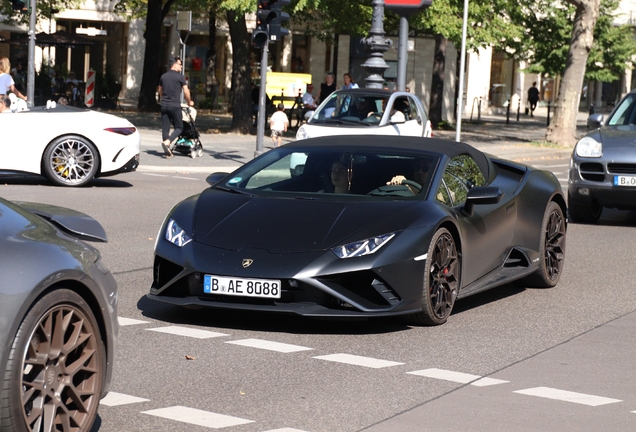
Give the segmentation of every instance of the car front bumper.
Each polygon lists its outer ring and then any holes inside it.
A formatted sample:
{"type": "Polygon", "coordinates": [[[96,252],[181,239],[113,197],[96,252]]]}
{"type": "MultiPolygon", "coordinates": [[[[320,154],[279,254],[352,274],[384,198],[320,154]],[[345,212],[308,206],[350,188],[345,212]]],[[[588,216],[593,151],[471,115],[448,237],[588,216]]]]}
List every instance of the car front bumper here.
{"type": "Polygon", "coordinates": [[[599,205],[603,207],[631,210],[636,210],[636,186],[618,186],[614,184],[617,176],[636,176],[636,164],[625,164],[607,163],[603,160],[592,161],[575,157],[571,159],[568,180],[568,205],[574,204],[584,206],[599,205]]]}

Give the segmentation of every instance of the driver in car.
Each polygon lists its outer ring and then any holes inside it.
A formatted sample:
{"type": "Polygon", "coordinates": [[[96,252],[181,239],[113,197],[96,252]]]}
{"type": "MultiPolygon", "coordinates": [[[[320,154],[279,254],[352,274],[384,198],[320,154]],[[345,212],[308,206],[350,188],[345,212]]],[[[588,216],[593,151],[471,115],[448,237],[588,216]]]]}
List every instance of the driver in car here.
{"type": "MultiPolygon", "coordinates": [[[[432,163],[431,159],[423,158],[416,158],[413,163],[413,181],[414,181],[423,187],[427,182],[427,176],[431,169],[432,163]]],[[[398,175],[393,177],[390,181],[385,184],[389,185],[402,185],[407,178],[402,175],[398,175]]],[[[416,196],[420,191],[414,185],[404,184],[416,196]]]]}

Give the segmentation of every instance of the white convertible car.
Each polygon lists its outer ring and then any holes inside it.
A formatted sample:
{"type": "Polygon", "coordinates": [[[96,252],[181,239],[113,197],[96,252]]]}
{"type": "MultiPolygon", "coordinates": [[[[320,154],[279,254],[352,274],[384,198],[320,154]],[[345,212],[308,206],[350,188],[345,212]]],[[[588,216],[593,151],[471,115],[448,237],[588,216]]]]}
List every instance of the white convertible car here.
{"type": "Polygon", "coordinates": [[[79,186],[84,185],[96,177],[103,177],[136,170],[139,164],[140,136],[135,126],[125,119],[112,115],[64,105],[58,105],[52,108],[42,107],[32,107],[29,111],[0,113],[0,122],[2,155],[0,159],[0,172],[24,172],[45,176],[58,186],[79,186]]]}
{"type": "Polygon", "coordinates": [[[389,90],[361,88],[348,90],[339,90],[333,93],[323,101],[306,123],[299,128],[296,136],[297,140],[322,136],[351,135],[380,135],[430,137],[432,130],[426,111],[418,97],[408,92],[394,92],[389,90]]]}

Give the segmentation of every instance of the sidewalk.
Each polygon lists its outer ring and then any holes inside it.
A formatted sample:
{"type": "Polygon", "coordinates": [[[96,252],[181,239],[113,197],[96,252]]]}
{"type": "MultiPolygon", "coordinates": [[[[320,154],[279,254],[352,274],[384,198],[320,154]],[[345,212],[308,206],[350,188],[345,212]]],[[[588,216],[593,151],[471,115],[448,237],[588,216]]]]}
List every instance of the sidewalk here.
{"type": "MultiPolygon", "coordinates": [[[[213,112],[201,110],[196,118],[196,126],[200,133],[204,151],[203,157],[192,159],[186,155],[177,155],[171,159],[162,158],[160,122],[160,113],[143,113],[132,111],[115,111],[111,113],[128,119],[139,128],[142,137],[140,171],[171,172],[208,172],[232,170],[253,159],[256,149],[256,127],[247,135],[229,133],[232,118],[228,113],[217,111],[213,112]]],[[[505,115],[483,115],[478,124],[475,117],[472,122],[467,118],[462,120],[460,139],[487,153],[520,162],[566,158],[571,154],[572,148],[553,146],[541,146],[547,130],[547,108],[539,107],[532,118],[521,113],[519,121],[512,114],[508,123],[505,115]]],[[[577,124],[577,135],[582,136],[586,131],[587,112],[579,112],[577,124]]],[[[456,131],[435,130],[434,137],[456,140],[456,131]]],[[[263,151],[273,148],[271,138],[266,134],[263,140],[263,151]]],[[[284,139],[284,143],[295,141],[295,130],[289,130],[284,139]]]]}

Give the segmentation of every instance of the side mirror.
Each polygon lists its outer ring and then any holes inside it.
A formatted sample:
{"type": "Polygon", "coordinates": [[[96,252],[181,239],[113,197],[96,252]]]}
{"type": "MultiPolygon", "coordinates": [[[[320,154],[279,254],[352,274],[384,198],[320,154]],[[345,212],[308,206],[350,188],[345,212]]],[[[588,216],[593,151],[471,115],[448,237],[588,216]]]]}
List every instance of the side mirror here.
{"type": "Polygon", "coordinates": [[[595,129],[599,128],[604,125],[604,115],[601,113],[596,113],[590,115],[587,120],[587,127],[591,129],[595,129]]]}
{"type": "Polygon", "coordinates": [[[472,216],[475,205],[495,204],[499,202],[503,196],[503,193],[500,188],[492,186],[483,186],[479,187],[474,187],[469,190],[467,196],[463,211],[468,216],[472,216]]]}
{"type": "Polygon", "coordinates": [[[220,172],[210,174],[206,179],[206,181],[209,185],[213,186],[228,175],[228,173],[220,172]]]}
{"type": "Polygon", "coordinates": [[[422,120],[421,116],[418,115],[416,119],[417,123],[420,125],[422,125],[422,120]]]}

